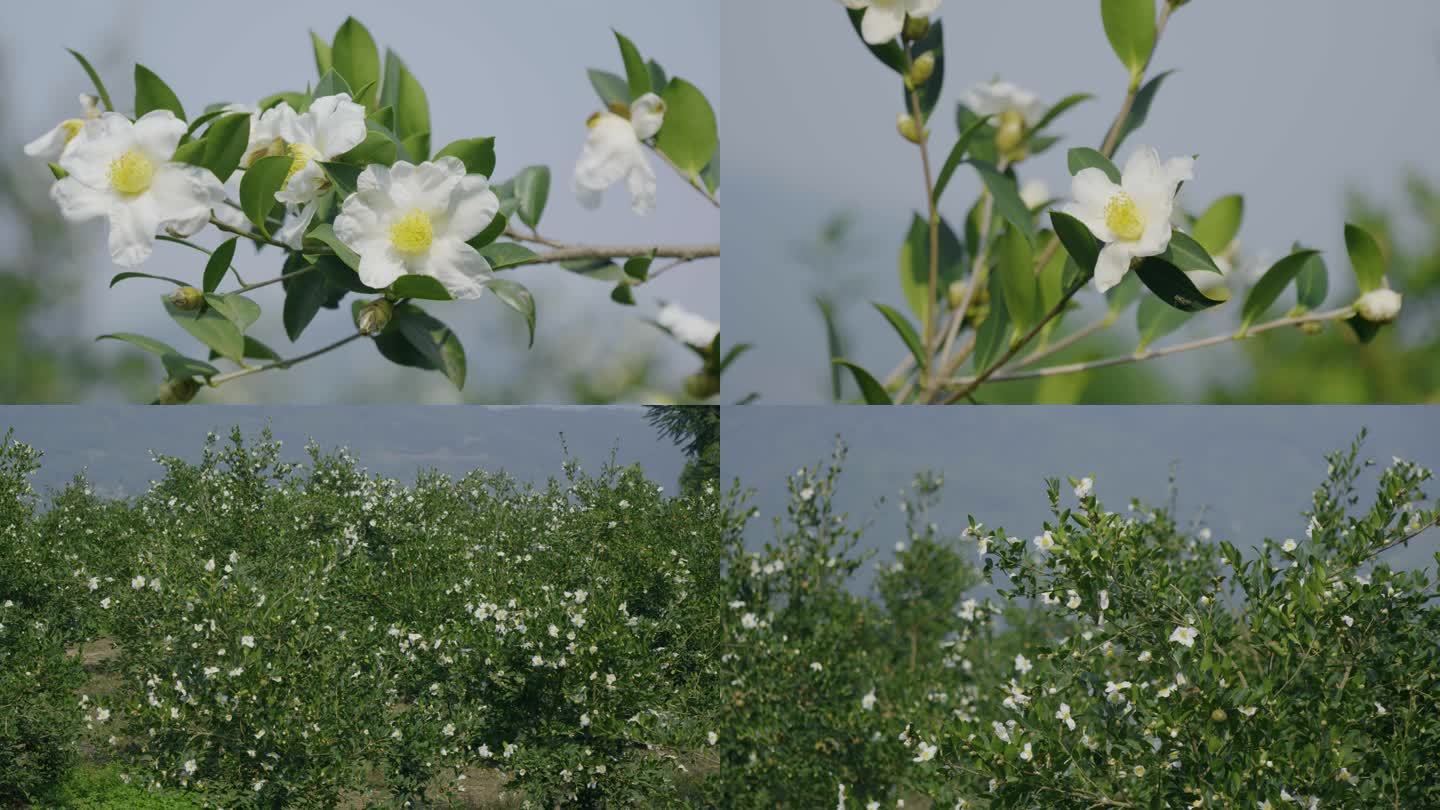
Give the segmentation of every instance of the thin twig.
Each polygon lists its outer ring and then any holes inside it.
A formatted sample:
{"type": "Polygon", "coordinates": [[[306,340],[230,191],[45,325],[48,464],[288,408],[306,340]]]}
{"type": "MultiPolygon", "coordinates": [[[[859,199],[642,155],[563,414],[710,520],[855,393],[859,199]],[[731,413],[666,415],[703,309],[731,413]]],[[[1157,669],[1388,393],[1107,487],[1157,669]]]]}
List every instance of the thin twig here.
{"type": "MultiPolygon", "coordinates": [[[[1292,326],[1341,320],[1355,315],[1353,307],[1346,307],[1337,310],[1300,316],[1283,318],[1257,325],[1243,332],[1213,336],[1193,341],[1106,359],[1053,366],[1031,371],[1020,371],[1003,374],[987,373],[976,377],[954,380],[949,385],[961,387],[961,394],[967,393],[986,380],[997,382],[1040,378],[1081,372],[1124,364],[1134,363],[1245,339],[1272,330],[1292,326]]],[[[1004,363],[1004,359],[990,368],[992,372],[1004,363]]]]}
{"type": "Polygon", "coordinates": [[[698,178],[683,171],[662,151],[652,145],[648,145],[650,149],[678,174],[693,188],[697,191],[716,208],[720,209],[720,202],[698,178]]]}
{"type": "MultiPolygon", "coordinates": [[[[213,255],[213,251],[209,249],[183,238],[163,234],[156,236],[157,240],[169,242],[186,246],[203,253],[207,255],[213,255]]],[[[244,281],[232,263],[228,268],[240,284],[245,285],[244,281]]]]}
{"type": "Polygon", "coordinates": [[[720,256],[720,244],[683,246],[667,245],[595,246],[576,246],[559,248],[514,262],[511,267],[529,265],[554,263],[577,260],[632,258],[652,255],[657,258],[678,259],[689,261],[720,256]]]}
{"type": "MultiPolygon", "coordinates": [[[[929,215],[928,226],[929,261],[928,274],[928,296],[924,313],[923,334],[923,345],[927,358],[933,358],[936,347],[936,323],[938,311],[938,283],[940,218],[934,192],[934,182],[929,153],[925,118],[917,89],[911,88],[908,94],[911,115],[916,129],[916,141],[921,159],[925,192],[929,215]]],[[[904,51],[907,75],[914,64],[908,46],[904,51]]],[[[930,373],[931,363],[927,362],[926,367],[920,370],[923,377],[930,373]]]]}
{"type": "Polygon", "coordinates": [[[1114,324],[1118,318],[1118,313],[1110,312],[1105,317],[1086,326],[1052,344],[1038,348],[1030,354],[1023,358],[1016,364],[1016,368],[1024,368],[1056,354],[1070,347],[1084,339],[1114,324]]]}
{"type": "Polygon", "coordinates": [[[258,234],[252,231],[237,229],[217,219],[212,216],[210,223],[222,231],[249,239],[257,243],[289,250],[293,250],[290,246],[283,243],[258,234]]]}
{"type": "Polygon", "coordinates": [[[367,337],[365,333],[357,332],[317,350],[289,359],[276,361],[268,364],[246,368],[236,371],[218,375],[209,378],[208,383],[211,387],[217,387],[233,380],[274,369],[286,369],[334,350],[363,337],[367,337]]]}

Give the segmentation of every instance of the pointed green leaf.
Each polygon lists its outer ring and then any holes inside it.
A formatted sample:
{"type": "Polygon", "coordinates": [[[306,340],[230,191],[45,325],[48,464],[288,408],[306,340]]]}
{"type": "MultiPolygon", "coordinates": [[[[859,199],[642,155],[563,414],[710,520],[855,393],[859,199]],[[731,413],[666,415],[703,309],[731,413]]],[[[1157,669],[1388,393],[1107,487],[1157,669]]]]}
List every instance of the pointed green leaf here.
{"type": "Polygon", "coordinates": [[[1356,275],[1358,286],[1362,294],[1382,287],[1385,273],[1385,264],[1380,246],[1371,233],[1356,225],[1347,223],[1345,229],[1345,239],[1348,252],[1356,275]]]}
{"type": "MultiPolygon", "coordinates": [[[[1298,305],[1308,310],[1318,309],[1323,305],[1328,294],[1328,269],[1322,255],[1317,252],[1308,259],[1297,277],[1297,299],[1298,305]]],[[[1296,249],[1301,249],[1297,244],[1296,249]]]]}
{"type": "Polygon", "coordinates": [[[1140,339],[1137,351],[1143,350],[1155,341],[1173,332],[1183,326],[1194,314],[1169,306],[1159,298],[1154,296],[1147,296],[1141,300],[1137,312],[1136,324],[1140,339]]]}
{"type": "Polygon", "coordinates": [[[1192,229],[1195,240],[1213,255],[1223,253],[1234,241],[1237,236],[1243,219],[1244,201],[1242,195],[1230,195],[1216,200],[1196,221],[1192,229]]]}
{"type": "Polygon", "coordinates": [[[353,88],[363,88],[370,85],[370,90],[357,93],[354,97],[357,103],[374,108],[374,87],[381,78],[379,53],[374,39],[365,27],[351,16],[338,29],[333,41],[331,52],[333,69],[353,88]]]}
{"type": "Polygon", "coordinates": [[[934,192],[934,200],[938,203],[946,188],[961,164],[975,137],[990,121],[990,117],[986,116],[974,120],[964,127],[962,133],[947,158],[937,179],[934,192]]]}
{"type": "Polygon", "coordinates": [[[1069,215],[1058,211],[1051,211],[1050,216],[1056,234],[1065,250],[1088,279],[1093,275],[1101,247],[1098,241],[1083,223],[1069,215]]]}
{"type": "Polygon", "coordinates": [[[1171,240],[1167,249],[1162,258],[1186,272],[1197,271],[1210,272],[1221,276],[1222,272],[1204,247],[1191,236],[1179,230],[1172,230],[1171,240]]]}
{"type": "Polygon", "coordinates": [[[495,139],[491,137],[456,140],[436,153],[434,159],[449,156],[456,157],[464,163],[467,174],[476,174],[488,177],[493,173],[496,161],[495,148],[495,139]]]}
{"type": "Polygon", "coordinates": [[[459,389],[463,390],[466,376],[466,360],[463,348],[458,338],[449,327],[414,305],[407,304],[396,307],[391,326],[398,333],[421,355],[441,371],[459,389]]]}
{"type": "Polygon", "coordinates": [[[1086,147],[1079,147],[1070,149],[1067,155],[1067,162],[1069,171],[1072,176],[1087,168],[1097,168],[1104,172],[1111,181],[1117,185],[1122,182],[1122,175],[1118,168],[1107,158],[1097,150],[1086,147]]]}
{"type": "Polygon", "coordinates": [[[533,348],[537,316],[535,300],[527,288],[523,285],[517,282],[501,279],[491,279],[483,282],[483,286],[491,290],[504,304],[522,315],[526,322],[529,334],[529,345],[533,348]]]}
{"type": "Polygon", "coordinates": [[[389,289],[396,298],[405,298],[427,300],[446,301],[453,300],[453,297],[441,282],[432,276],[407,274],[402,276],[392,283],[389,289]]]}
{"type": "Polygon", "coordinates": [[[178,98],[168,85],[152,71],[137,63],[134,70],[135,96],[135,111],[137,119],[154,110],[169,110],[182,120],[186,118],[183,108],[178,98]]]}
{"type": "Polygon", "coordinates": [[[116,340],[128,343],[158,356],[169,354],[179,354],[177,350],[163,342],[146,336],[133,333],[113,333],[98,336],[95,340],[116,340]]]}
{"type": "Polygon", "coordinates": [[[1070,109],[1095,97],[1088,93],[1077,93],[1065,97],[1049,108],[1041,118],[1027,133],[1027,138],[1032,140],[1047,127],[1070,109]]]}
{"type": "Polygon", "coordinates": [[[1156,13],[1155,0],[1101,0],[1102,18],[1105,32],[1116,55],[1133,76],[1138,76],[1147,63],[1156,39],[1156,13]]]}
{"type": "Polygon", "coordinates": [[[1241,332],[1248,330],[1251,325],[1272,306],[1283,292],[1297,277],[1311,259],[1319,254],[1316,250],[1305,250],[1292,253],[1269,268],[1248,294],[1242,312],[1241,332]]]}
{"type": "Polygon", "coordinates": [[[623,267],[626,276],[638,283],[646,281],[654,258],[653,250],[649,255],[632,258],[626,261],[623,267]]]}
{"type": "MultiPolygon", "coordinates": [[[[913,217],[911,226],[902,245],[898,263],[901,289],[911,310],[924,323],[928,310],[930,253],[929,226],[918,214],[913,217]]],[[[941,299],[951,283],[962,278],[965,272],[963,249],[956,235],[947,222],[941,220],[939,238],[940,252],[936,296],[941,299]]]]}
{"type": "Polygon", "coordinates": [[[414,162],[428,159],[431,122],[427,96],[422,86],[394,51],[387,50],[385,60],[385,77],[381,87],[380,107],[393,107],[394,113],[394,129],[404,143],[414,162]]]}
{"type": "Polygon", "coordinates": [[[608,107],[613,104],[628,104],[630,100],[627,82],[624,78],[609,72],[592,69],[586,72],[594,89],[595,89],[603,104],[608,107]]]}
{"type": "Polygon", "coordinates": [[[261,313],[261,307],[252,300],[239,294],[222,295],[211,293],[204,296],[206,303],[235,325],[241,333],[245,331],[258,320],[261,313]]]}
{"type": "Polygon", "coordinates": [[[628,96],[627,102],[637,99],[643,95],[652,91],[650,70],[633,42],[617,31],[613,31],[614,35],[619,46],[626,73],[628,96]]]}
{"type": "Polygon", "coordinates": [[[67,49],[70,54],[77,60],[90,79],[102,104],[107,111],[114,111],[114,106],[107,89],[98,73],[83,55],[72,49],[67,49]]]}
{"type": "Polygon", "coordinates": [[[318,242],[327,246],[345,265],[358,272],[360,260],[358,255],[340,240],[333,230],[333,226],[328,223],[323,223],[311,229],[304,237],[305,242],[318,242]]]}
{"type": "Polygon", "coordinates": [[[849,9],[847,12],[856,34],[875,57],[897,73],[903,76],[906,72],[904,53],[899,44],[894,40],[878,45],[872,45],[864,41],[862,30],[862,20],[865,13],[865,9],[849,9]]]}
{"type": "Polygon", "coordinates": [[[243,174],[240,185],[240,197],[241,209],[262,234],[269,236],[268,221],[271,214],[279,204],[274,195],[284,186],[293,162],[289,156],[269,156],[254,162],[243,174]]]}
{"type": "Polygon", "coordinates": [[[194,337],[223,356],[237,362],[243,358],[244,340],[242,332],[234,323],[212,307],[206,307],[198,311],[179,310],[166,296],[161,298],[163,306],[172,319],[194,337]]]}
{"type": "Polygon", "coordinates": [[[177,286],[188,286],[188,282],[170,277],[156,275],[135,271],[124,271],[113,276],[109,284],[112,288],[121,281],[136,278],[142,278],[165,281],[173,284],[177,286]]]}
{"type": "Polygon", "coordinates": [[[882,385],[867,371],[863,367],[843,359],[834,359],[833,363],[849,369],[861,391],[865,403],[871,405],[892,405],[893,401],[882,385]]]}
{"type": "Polygon", "coordinates": [[[216,290],[231,266],[239,237],[232,237],[215,249],[207,262],[203,277],[203,292],[212,293],[216,290]]]}
{"type": "Polygon", "coordinates": [[[497,271],[529,262],[538,255],[528,247],[514,242],[495,242],[477,249],[479,253],[488,261],[493,271],[497,271]]]}
{"type": "Polygon", "coordinates": [[[921,340],[915,328],[904,315],[890,307],[872,301],[872,306],[883,315],[906,345],[916,362],[918,368],[923,370],[928,365],[927,354],[922,345],[921,340]]]}
{"type": "Polygon", "coordinates": [[[522,222],[534,229],[538,226],[547,203],[550,190],[551,176],[549,167],[541,165],[525,167],[514,177],[515,192],[519,202],[517,212],[522,222]]]}
{"type": "Polygon", "coordinates": [[[320,98],[342,94],[349,95],[354,99],[356,95],[348,81],[334,68],[324,73],[312,92],[314,98],[320,98]]]}
{"type": "Polygon", "coordinates": [[[975,167],[986,187],[994,199],[994,211],[1025,236],[1027,242],[1033,247],[1035,240],[1034,217],[1020,197],[1018,188],[1013,177],[998,171],[994,165],[978,160],[969,160],[970,164],[975,167]]]}
{"type": "Polygon", "coordinates": [[[1138,129],[1145,123],[1154,99],[1162,84],[1175,71],[1171,70],[1157,75],[1143,86],[1138,93],[1116,141],[1115,151],[1118,152],[1120,145],[1124,143],[1128,136],[1138,129]]]}
{"type": "Polygon", "coordinates": [[[979,325],[976,336],[975,349],[972,359],[972,366],[977,373],[987,370],[998,360],[1001,354],[1009,345],[1012,326],[1005,304],[1003,291],[998,274],[992,274],[988,280],[989,300],[989,309],[984,321],[979,325]]]}
{"type": "Polygon", "coordinates": [[[631,285],[627,282],[622,281],[613,288],[610,295],[611,300],[615,303],[628,306],[632,306],[636,303],[631,285]]]}
{"type": "Polygon", "coordinates": [[[697,177],[710,161],[718,149],[718,129],[714,111],[704,94],[692,84],[680,78],[672,78],[661,96],[666,106],[664,123],[655,140],[656,145],[685,175],[697,177]]]}
{"type": "Polygon", "coordinates": [[[1034,272],[1034,254],[1030,244],[1014,228],[1006,229],[1000,240],[998,255],[1000,262],[998,269],[1007,313],[1019,330],[1026,331],[1039,320],[1038,302],[1039,294],[1037,278],[1034,272]]]}
{"type": "Polygon", "coordinates": [[[310,34],[317,72],[316,76],[324,76],[327,72],[331,71],[333,66],[331,45],[311,30],[310,34]]]}
{"type": "Polygon", "coordinates": [[[1224,303],[1224,299],[1212,299],[1199,290],[1182,269],[1165,260],[1164,256],[1145,258],[1135,271],[1142,283],[1164,302],[1175,308],[1189,312],[1195,312],[1224,303]]]}

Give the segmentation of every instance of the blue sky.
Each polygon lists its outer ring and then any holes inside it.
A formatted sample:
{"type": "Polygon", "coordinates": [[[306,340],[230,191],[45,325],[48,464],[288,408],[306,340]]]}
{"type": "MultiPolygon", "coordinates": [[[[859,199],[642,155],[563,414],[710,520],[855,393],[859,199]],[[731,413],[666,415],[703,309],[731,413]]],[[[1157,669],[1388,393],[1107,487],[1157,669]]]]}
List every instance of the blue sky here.
{"type": "MultiPolygon", "coordinates": [[[[704,89],[723,123],[718,30],[721,4],[704,0],[495,3],[253,0],[239,4],[162,2],[158,0],[79,0],[61,3],[17,3],[8,5],[0,46],[6,93],[0,148],[17,157],[23,144],[75,113],[75,95],[89,90],[88,80],[63,48],[71,47],[88,54],[100,69],[117,104],[130,107],[132,62],[141,61],[167,81],[190,111],[215,101],[252,101],[281,89],[300,89],[317,79],[307,29],[329,38],[348,14],[369,26],[382,48],[393,47],[424,85],[430,98],[435,148],[464,137],[496,136],[499,180],[530,164],[548,164],[555,180],[541,232],[561,241],[598,244],[715,243],[721,235],[718,213],[675,175],[659,167],[658,210],[648,218],[634,216],[622,189],[614,189],[599,212],[584,211],[570,193],[570,174],[586,134],[585,119],[600,106],[584,72],[590,67],[622,71],[612,27],[632,38],[644,54],[704,89]]],[[[589,364],[603,365],[628,344],[660,346],[673,392],[696,365],[694,356],[645,323],[663,298],[716,320],[720,317],[720,262],[688,264],[641,288],[636,309],[612,304],[608,287],[551,267],[526,269],[510,276],[530,286],[540,302],[540,343],[589,364]]],[[[87,338],[110,331],[139,331],[181,347],[199,345],[159,313],[153,281],[105,287],[116,270],[105,253],[105,224],[77,227],[73,237],[92,247],[88,280],[53,328],[87,338]]],[[[225,398],[320,402],[346,398],[362,364],[381,365],[392,388],[372,387],[365,395],[388,400],[454,402],[460,397],[439,374],[394,369],[369,347],[356,344],[320,362],[304,381],[278,374],[221,389],[225,398]]],[[[445,303],[430,309],[455,329],[468,349],[472,390],[540,371],[527,364],[522,321],[492,297],[477,304],[445,303]]],[[[162,245],[141,271],[198,279],[203,258],[177,245],[162,245]]],[[[255,335],[289,355],[279,316],[278,286],[254,295],[267,311],[255,335]]],[[[317,347],[351,330],[348,317],[325,310],[301,340],[300,349],[317,347]]],[[[249,279],[279,274],[274,256],[259,262],[243,251],[239,268],[249,279]]],[[[29,176],[40,190],[50,181],[45,166],[34,164],[29,176]]],[[[134,351],[119,344],[101,344],[98,352],[134,351]]],[[[218,242],[212,230],[202,242],[218,242]]]]}
{"type": "MultiPolygon", "coordinates": [[[[815,289],[845,275],[854,279],[847,310],[859,363],[882,374],[904,351],[883,319],[865,303],[873,299],[905,309],[897,284],[896,260],[905,227],[924,198],[917,151],[894,132],[900,97],[896,76],[865,51],[835,0],[725,0],[722,36],[729,47],[742,41],[745,57],[724,60],[729,116],[723,126],[729,202],[724,241],[731,270],[724,284],[727,341],[757,345],[725,375],[726,400],[759,390],[769,402],[813,402],[828,395],[824,329],[811,301],[815,289]],[[814,272],[798,259],[828,217],[843,209],[856,217],[852,251],[814,272]]],[[[1178,68],[1158,96],[1146,125],[1127,145],[1152,144],[1164,155],[1199,154],[1196,179],[1185,186],[1181,201],[1195,208],[1232,192],[1246,195],[1246,222],[1239,239],[1248,250],[1279,257],[1297,240],[1327,252],[1336,297],[1349,270],[1343,247],[1345,189],[1357,187],[1395,205],[1403,199],[1403,173],[1412,166],[1438,182],[1436,86],[1440,76],[1440,4],[1429,0],[1263,0],[1208,0],[1187,5],[1171,19],[1154,68],[1178,68]]],[[[1022,177],[1044,179],[1054,195],[1069,192],[1064,147],[1097,144],[1120,103],[1127,77],[1105,39],[1096,0],[948,0],[941,10],[946,26],[946,87],[932,124],[935,148],[947,151],[957,137],[954,108],[965,88],[998,75],[1033,90],[1050,103],[1074,92],[1093,92],[1098,98],[1067,113],[1055,130],[1070,136],[1061,146],[1023,166],[1022,177]]],[[[1236,349],[1227,346],[1153,364],[1178,378],[1213,379],[1236,349]]],[[[942,215],[959,224],[978,189],[973,171],[960,171],[942,206],[942,215]]],[[[1192,336],[1213,334],[1215,328],[1196,322],[1192,336]]]]}
{"type": "Polygon", "coordinates": [[[411,482],[419,469],[432,469],[458,476],[476,469],[504,470],[519,480],[543,484],[550,476],[563,477],[561,433],[571,454],[591,473],[599,473],[614,449],[619,464],[641,463],[648,477],[674,494],[684,459],[681,451],[656,433],[646,420],[641,406],[587,407],[543,406],[521,407],[246,406],[185,408],[64,406],[0,406],[0,432],[13,427],[16,437],[43,451],[42,470],[34,479],[38,491],[61,487],[82,469],[100,492],[113,495],[138,494],[164,471],[151,460],[151,451],[198,460],[207,432],[225,435],[237,424],[252,439],[267,425],[283,443],[287,459],[305,461],[304,444],[312,438],[327,450],[346,446],[369,471],[411,482]]]}
{"type": "MultiPolygon", "coordinates": [[[[888,550],[904,532],[895,497],[922,469],[944,472],[946,486],[936,522],[958,532],[967,515],[1025,538],[1036,534],[1048,514],[1044,478],[1093,475],[1097,496],[1112,510],[1123,511],[1132,497],[1159,506],[1167,500],[1170,465],[1176,463],[1179,519],[1203,518],[1217,540],[1230,539],[1244,551],[1264,538],[1303,537],[1311,492],[1326,478],[1325,453],[1344,448],[1366,426],[1371,433],[1362,453],[1385,466],[1397,455],[1440,470],[1440,409],[1429,407],[1372,407],[1116,406],[923,408],[755,406],[726,409],[722,425],[722,475],[727,484],[735,477],[755,491],[760,517],[748,526],[752,543],[773,539],[772,518],[785,515],[786,477],[799,468],[827,460],[838,434],[849,446],[849,458],[836,503],[857,521],[874,520],[865,548],[888,550]]],[[[1392,565],[1431,565],[1440,533],[1433,529],[1406,548],[1387,553],[1392,565]]],[[[1361,482],[1362,509],[1369,506],[1375,475],[1361,482]]]]}

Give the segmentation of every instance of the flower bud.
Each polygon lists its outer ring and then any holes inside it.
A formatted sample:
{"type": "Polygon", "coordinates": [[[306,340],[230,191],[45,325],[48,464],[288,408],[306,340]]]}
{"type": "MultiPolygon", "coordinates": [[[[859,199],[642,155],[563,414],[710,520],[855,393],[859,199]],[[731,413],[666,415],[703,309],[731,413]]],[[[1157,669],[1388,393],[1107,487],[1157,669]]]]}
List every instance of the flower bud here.
{"type": "Polygon", "coordinates": [[[933,52],[925,52],[913,61],[910,69],[906,77],[906,84],[912,89],[922,86],[928,82],[933,75],[936,67],[936,59],[933,52]]]}
{"type": "Polygon", "coordinates": [[[912,115],[905,113],[900,113],[897,117],[897,129],[900,135],[912,143],[919,144],[923,142],[924,138],[923,130],[917,123],[912,115]]]}
{"type": "Polygon", "coordinates": [[[995,137],[995,144],[1001,155],[1009,159],[1013,162],[1020,160],[1027,156],[1028,151],[1025,147],[1026,129],[1024,118],[1018,111],[1008,110],[1000,115],[995,137]]]}
{"type": "Polygon", "coordinates": [[[1217,723],[1224,722],[1229,718],[1227,714],[1222,708],[1216,708],[1211,713],[1210,718],[1212,721],[1217,723]]]}
{"type": "Polygon", "coordinates": [[[204,295],[200,290],[192,286],[183,286],[176,289],[169,297],[170,303],[178,309],[188,311],[199,309],[204,300],[204,295]]]}
{"type": "Polygon", "coordinates": [[[963,304],[966,290],[966,283],[962,280],[951,281],[946,290],[946,297],[949,308],[953,310],[958,308],[963,304]]]}
{"type": "Polygon", "coordinates": [[[902,35],[905,41],[910,42],[921,40],[929,33],[930,25],[930,21],[928,17],[924,16],[908,16],[903,27],[902,35]]]}
{"type": "Polygon", "coordinates": [[[1388,288],[1379,288],[1366,293],[1356,302],[1356,310],[1364,320],[1374,323],[1388,323],[1396,319],[1400,313],[1402,302],[1402,295],[1388,288]]]}
{"type": "Polygon", "coordinates": [[[1301,323],[1298,327],[1302,333],[1308,336],[1319,335],[1324,329],[1324,324],[1317,321],[1308,321],[1301,323]]]}
{"type": "Polygon", "coordinates": [[[702,372],[686,378],[684,385],[686,394],[692,398],[698,400],[708,399],[720,393],[720,379],[718,375],[702,372]]]}
{"type": "Polygon", "coordinates": [[[386,328],[393,314],[393,305],[389,300],[382,298],[370,302],[361,310],[357,324],[359,330],[363,335],[373,336],[378,334],[386,328]]]}
{"type": "Polygon", "coordinates": [[[192,400],[199,390],[200,384],[192,378],[171,378],[164,381],[161,385],[157,399],[158,404],[165,405],[174,405],[187,403],[192,400]]]}

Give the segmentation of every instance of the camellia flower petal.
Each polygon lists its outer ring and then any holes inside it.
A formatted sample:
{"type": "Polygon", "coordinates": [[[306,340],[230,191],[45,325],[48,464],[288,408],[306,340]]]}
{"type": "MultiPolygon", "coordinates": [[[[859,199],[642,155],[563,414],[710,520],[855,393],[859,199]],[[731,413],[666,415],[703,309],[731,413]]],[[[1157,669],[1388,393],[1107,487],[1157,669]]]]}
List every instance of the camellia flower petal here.
{"type": "Polygon", "coordinates": [[[46,133],[24,147],[25,154],[49,162],[57,162],[73,143],[83,128],[85,122],[99,117],[101,113],[97,98],[88,94],[81,94],[78,99],[84,112],[82,117],[64,120],[46,133]]]}
{"type": "Polygon", "coordinates": [[[156,235],[163,230],[185,237],[198,231],[209,222],[212,208],[224,201],[223,187],[211,171],[171,160],[187,125],[168,110],[155,110],[133,122],[119,113],[106,113],[87,122],[60,159],[60,166],[70,174],[52,186],[52,196],[65,217],[76,221],[108,216],[110,224],[109,248],[113,262],[124,267],[135,267],[152,254],[156,235]]]}
{"type": "Polygon", "coordinates": [[[1133,259],[1158,255],[1168,248],[1172,233],[1171,222],[1175,196],[1180,184],[1194,177],[1194,159],[1181,156],[1162,163],[1157,150],[1140,146],[1131,156],[1122,173],[1122,181],[1118,186],[1099,168],[1087,168],[1076,174],[1071,185],[1074,201],[1063,207],[1063,212],[1078,219],[1104,244],[1095,268],[1095,280],[1099,291],[1105,292],[1122,281],[1133,259]]]}
{"type": "Polygon", "coordinates": [[[1402,304],[1402,295],[1389,288],[1379,288],[1366,293],[1356,302],[1356,308],[1361,317],[1365,320],[1374,323],[1387,323],[1396,319],[1400,312],[1402,304]]]}
{"type": "Polygon", "coordinates": [[[1198,629],[1192,626],[1177,626],[1172,633],[1169,638],[1171,642],[1180,644],[1188,648],[1193,648],[1195,641],[1198,636],[1198,629]]]}
{"type": "Polygon", "coordinates": [[[460,159],[448,156],[416,166],[402,160],[391,167],[375,164],[366,168],[358,178],[356,192],[347,197],[333,225],[338,239],[361,256],[359,271],[360,281],[373,288],[385,288],[405,274],[426,275],[438,279],[455,299],[475,299],[484,293],[483,282],[491,276],[488,262],[466,242],[489,226],[499,210],[499,201],[483,175],[467,175],[460,159]]]}
{"type": "Polygon", "coordinates": [[[864,9],[861,26],[861,31],[864,41],[872,45],[879,45],[895,39],[902,32],[907,14],[914,16],[929,16],[939,10],[941,0],[839,0],[842,4],[851,9],[864,9]]]}
{"type": "Polygon", "coordinates": [[[665,304],[657,315],[656,322],[678,340],[687,345],[707,351],[721,331],[719,325],[673,304],[665,304]]]}
{"type": "Polygon", "coordinates": [[[1016,115],[1027,129],[1035,126],[1045,114],[1047,108],[1035,93],[1006,81],[993,81],[972,87],[963,94],[961,100],[971,111],[980,116],[993,116],[1002,121],[1009,114],[1016,115]]]}
{"type": "Polygon", "coordinates": [[[586,208],[594,209],[600,205],[604,191],[621,180],[625,180],[632,200],[632,208],[638,215],[646,215],[655,208],[656,175],[645,153],[644,141],[655,136],[663,125],[666,110],[663,100],[653,93],[646,93],[629,107],[628,118],[610,110],[597,113],[588,120],[589,133],[573,174],[573,187],[578,200],[586,208]]]}

